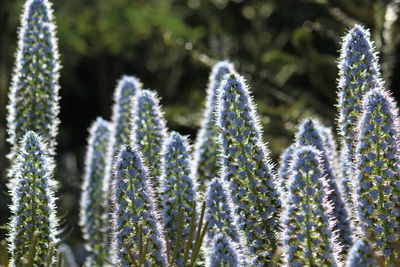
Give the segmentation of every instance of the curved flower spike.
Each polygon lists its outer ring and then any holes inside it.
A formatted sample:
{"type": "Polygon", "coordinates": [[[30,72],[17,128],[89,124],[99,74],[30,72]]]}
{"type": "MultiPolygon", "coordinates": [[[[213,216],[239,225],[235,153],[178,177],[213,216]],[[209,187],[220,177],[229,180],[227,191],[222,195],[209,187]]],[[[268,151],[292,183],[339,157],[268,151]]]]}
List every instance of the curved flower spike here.
{"type": "Polygon", "coordinates": [[[9,96],[9,103],[7,107],[8,112],[7,121],[10,148],[9,159],[13,162],[16,156],[17,147],[22,136],[28,131],[33,131],[42,136],[48,145],[48,152],[51,156],[55,154],[56,138],[59,122],[58,116],[59,112],[59,73],[60,67],[57,40],[55,34],[55,27],[51,5],[48,0],[28,0],[25,4],[20,26],[18,45],[15,64],[9,96]]]}
{"type": "Polygon", "coordinates": [[[139,150],[134,146],[133,148],[122,146],[117,159],[114,171],[113,186],[113,200],[114,206],[113,216],[114,220],[113,227],[114,248],[117,253],[117,266],[130,267],[132,258],[138,261],[140,256],[145,255],[144,266],[167,266],[167,256],[166,247],[162,225],[159,219],[151,184],[148,177],[148,171],[144,166],[139,150]],[[147,251],[140,251],[143,249],[140,244],[147,248],[147,251]],[[148,240],[141,242],[142,235],[148,240]]]}
{"type": "Polygon", "coordinates": [[[202,123],[196,139],[193,162],[193,169],[195,172],[195,177],[198,182],[200,192],[204,192],[206,183],[218,175],[219,173],[218,159],[218,128],[216,124],[216,115],[218,92],[217,90],[224,76],[234,71],[233,65],[227,61],[221,61],[215,64],[210,75],[208,84],[206,106],[202,123]]]}
{"type": "Polygon", "coordinates": [[[388,259],[394,256],[393,243],[400,238],[400,184],[399,180],[400,174],[399,163],[400,163],[398,146],[399,142],[399,136],[398,111],[393,100],[385,90],[381,89],[374,89],[364,96],[363,103],[363,112],[358,127],[359,134],[356,148],[355,179],[355,184],[356,192],[355,196],[358,215],[362,235],[372,242],[373,246],[377,248],[381,254],[388,259]]]}
{"type": "Polygon", "coordinates": [[[360,239],[355,242],[350,251],[346,262],[346,267],[374,267],[378,266],[377,261],[375,260],[373,251],[366,240],[362,239],[360,239]]]}
{"type": "Polygon", "coordinates": [[[239,257],[236,244],[228,237],[222,233],[218,233],[213,239],[210,250],[207,255],[208,259],[207,258],[206,266],[211,267],[223,267],[228,266],[233,267],[244,266],[246,265],[239,264],[239,257]]]}
{"type": "Polygon", "coordinates": [[[311,146],[303,146],[297,148],[293,156],[293,161],[290,168],[291,172],[289,183],[289,193],[288,200],[285,204],[282,221],[283,231],[283,248],[284,266],[337,266],[336,250],[337,250],[335,237],[332,231],[334,222],[330,216],[332,208],[328,199],[328,191],[324,186],[324,175],[320,155],[320,151],[311,146]]]}
{"type": "Polygon", "coordinates": [[[110,233],[109,226],[109,203],[107,191],[104,191],[102,187],[106,173],[107,157],[107,150],[110,138],[111,124],[101,118],[97,118],[91,126],[89,130],[89,136],[86,156],[85,161],[85,167],[82,188],[82,195],[80,205],[80,223],[85,241],[85,246],[88,252],[95,255],[90,259],[91,264],[85,264],[88,266],[100,266],[106,263],[109,256],[110,233]]]}
{"type": "Polygon", "coordinates": [[[218,125],[220,129],[220,142],[222,158],[222,177],[228,185],[229,196],[233,203],[233,213],[241,234],[243,247],[249,248],[249,253],[257,256],[259,264],[269,264],[277,247],[277,235],[279,231],[278,218],[280,211],[280,204],[278,192],[275,185],[276,181],[268,155],[262,139],[261,129],[255,112],[255,108],[244,80],[241,76],[232,73],[226,77],[219,88],[218,107],[218,125]]]}
{"type": "Polygon", "coordinates": [[[54,192],[55,182],[53,179],[53,165],[47,153],[47,148],[43,139],[33,132],[29,131],[23,137],[18,148],[13,173],[15,181],[11,190],[12,202],[11,209],[12,215],[10,224],[9,243],[9,247],[11,255],[11,266],[23,266],[29,254],[30,248],[32,242],[36,243],[33,259],[34,266],[41,266],[51,258],[52,263],[55,259],[55,253],[51,254],[49,253],[55,246],[58,241],[56,237],[57,233],[58,221],[56,217],[56,212],[54,192]]]}

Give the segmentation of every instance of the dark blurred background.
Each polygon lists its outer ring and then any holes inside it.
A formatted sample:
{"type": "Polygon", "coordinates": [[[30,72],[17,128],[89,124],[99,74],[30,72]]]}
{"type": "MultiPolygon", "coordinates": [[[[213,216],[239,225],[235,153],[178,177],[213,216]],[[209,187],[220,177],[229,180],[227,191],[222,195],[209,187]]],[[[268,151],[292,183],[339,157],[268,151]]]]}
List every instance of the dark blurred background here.
{"type": "MultiPolygon", "coordinates": [[[[265,139],[269,144],[275,162],[280,153],[291,141],[298,122],[303,116],[317,116],[327,125],[335,127],[337,63],[341,38],[352,25],[359,23],[371,29],[372,36],[379,54],[386,86],[399,98],[400,78],[395,74],[400,72],[400,20],[398,16],[400,1],[365,0],[190,0],[53,0],[58,32],[59,46],[63,68],[61,72],[61,125],[58,138],[57,179],[63,184],[59,191],[59,215],[64,216],[63,223],[65,229],[61,235],[73,248],[77,255],[82,255],[80,231],[77,225],[78,204],[88,126],[98,116],[110,118],[113,91],[117,81],[123,74],[134,75],[140,78],[146,88],[157,90],[161,97],[169,127],[195,138],[203,106],[210,68],[217,60],[230,59],[238,70],[247,78],[254,94],[264,129],[265,139]]],[[[2,191],[0,201],[0,224],[7,223],[9,198],[4,185],[7,162],[4,155],[9,151],[5,141],[5,108],[13,65],[22,0],[0,0],[0,169],[2,180],[2,191]]],[[[4,238],[5,230],[0,231],[0,238],[4,238]]]]}

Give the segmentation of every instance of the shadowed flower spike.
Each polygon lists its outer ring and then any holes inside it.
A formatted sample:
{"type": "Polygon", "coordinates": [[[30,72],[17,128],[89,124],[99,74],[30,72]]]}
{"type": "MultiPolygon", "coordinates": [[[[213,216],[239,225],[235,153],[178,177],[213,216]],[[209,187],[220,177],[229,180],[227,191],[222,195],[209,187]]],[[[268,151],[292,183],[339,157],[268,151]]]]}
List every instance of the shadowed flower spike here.
{"type": "Polygon", "coordinates": [[[160,181],[158,180],[160,176],[161,154],[162,145],[167,137],[167,132],[166,123],[159,102],[156,92],[148,90],[143,90],[138,92],[132,118],[133,118],[132,143],[138,146],[143,156],[144,162],[149,169],[149,174],[152,180],[155,190],[158,191],[160,181]]]}
{"type": "Polygon", "coordinates": [[[393,250],[394,242],[400,238],[400,184],[399,179],[400,175],[398,150],[399,136],[398,111],[392,98],[387,92],[382,89],[374,89],[364,96],[363,103],[363,112],[358,127],[359,134],[356,148],[355,179],[355,186],[356,190],[355,199],[360,225],[362,236],[368,239],[378,249],[380,254],[390,261],[396,255],[393,250]]]}
{"type": "Polygon", "coordinates": [[[58,241],[56,237],[58,224],[58,220],[56,216],[54,191],[53,166],[49,157],[45,143],[36,133],[29,131],[23,137],[18,148],[13,173],[15,181],[11,190],[12,201],[11,210],[12,214],[10,226],[9,243],[9,247],[11,255],[11,266],[22,266],[29,254],[29,248],[32,242],[36,243],[36,249],[33,258],[33,266],[41,266],[51,258],[51,261],[55,260],[55,255],[50,255],[51,248],[55,247],[58,241]]]}
{"type": "Polygon", "coordinates": [[[278,175],[280,187],[280,190],[282,190],[282,198],[285,198],[285,196],[288,191],[288,183],[290,174],[289,172],[290,164],[292,159],[293,153],[296,147],[296,144],[291,144],[290,146],[285,149],[282,153],[280,157],[279,169],[278,170],[278,175]]]}
{"type": "MultiPolygon", "coordinates": [[[[67,244],[63,243],[58,246],[58,249],[63,255],[62,267],[78,267],[78,265],[76,262],[73,252],[69,246],[67,244]]],[[[93,266],[91,265],[85,265],[88,266],[93,266]]]]}
{"type": "Polygon", "coordinates": [[[28,0],[25,4],[20,26],[18,46],[14,70],[9,95],[8,111],[7,122],[10,148],[9,159],[14,162],[17,146],[22,136],[28,131],[33,131],[42,136],[48,145],[48,150],[51,156],[55,154],[56,138],[59,122],[58,116],[59,112],[59,82],[58,84],[60,66],[59,61],[58,47],[55,32],[55,26],[53,17],[51,3],[47,0],[28,0]]]}
{"type": "Polygon", "coordinates": [[[329,192],[327,196],[328,200],[332,203],[333,209],[331,214],[335,222],[334,231],[337,232],[338,240],[342,246],[341,256],[345,257],[352,244],[352,232],[348,214],[342,197],[337,185],[335,176],[331,168],[329,159],[326,150],[322,136],[321,126],[317,120],[306,119],[302,123],[296,136],[296,142],[299,147],[310,145],[314,147],[321,152],[320,157],[321,155],[323,175],[326,180],[327,192],[329,192]]]}
{"type": "Polygon", "coordinates": [[[218,233],[214,238],[207,256],[208,256],[206,263],[206,267],[223,267],[227,266],[231,267],[246,266],[239,263],[239,257],[237,249],[237,245],[228,237],[222,233],[218,233]]]}
{"type": "Polygon", "coordinates": [[[144,165],[139,151],[137,147],[122,146],[117,159],[114,170],[113,187],[113,201],[114,207],[113,214],[114,220],[113,225],[114,249],[117,253],[116,257],[118,266],[126,267],[130,267],[132,262],[131,257],[137,262],[144,253],[145,257],[144,266],[167,266],[167,255],[162,226],[158,217],[159,214],[156,208],[152,188],[148,176],[148,172],[144,165]],[[141,242],[142,234],[146,240],[141,242]],[[146,251],[141,251],[143,247],[147,247],[146,251]]]}
{"type": "Polygon", "coordinates": [[[374,267],[378,266],[376,259],[374,257],[373,251],[366,240],[362,239],[360,239],[355,242],[349,253],[346,264],[346,267],[374,267]]]}
{"type": "Polygon", "coordinates": [[[319,130],[320,130],[324,148],[325,148],[326,154],[330,164],[330,166],[336,178],[337,178],[341,177],[341,173],[339,157],[338,149],[336,141],[333,134],[332,128],[321,125],[320,126],[319,130]]]}
{"type": "Polygon", "coordinates": [[[195,143],[195,148],[193,162],[193,169],[195,172],[195,177],[198,182],[200,191],[204,193],[207,182],[219,175],[218,157],[218,128],[216,124],[216,114],[215,116],[217,105],[217,90],[224,76],[234,71],[233,65],[227,61],[221,61],[214,65],[211,73],[207,90],[207,97],[203,120],[195,143]]]}
{"type": "Polygon", "coordinates": [[[276,179],[266,149],[262,140],[262,135],[254,105],[245,81],[240,75],[232,73],[228,75],[219,88],[218,106],[217,111],[220,136],[219,140],[221,148],[222,159],[222,178],[228,185],[228,195],[233,204],[232,210],[240,232],[241,242],[249,251],[244,252],[257,256],[257,265],[269,265],[277,247],[277,235],[279,231],[278,218],[280,211],[280,204],[278,192],[276,188],[276,179]]]}
{"type": "Polygon", "coordinates": [[[165,143],[162,151],[161,180],[161,185],[160,189],[161,193],[161,201],[163,209],[163,217],[165,226],[165,230],[171,247],[173,247],[176,241],[176,235],[178,228],[179,214],[181,209],[183,209],[183,215],[184,225],[181,238],[182,240],[180,249],[178,252],[177,265],[182,267],[183,261],[183,255],[184,249],[183,245],[188,237],[192,212],[193,202],[196,198],[195,187],[190,167],[190,156],[189,144],[186,138],[175,132],[171,132],[165,143]]]}
{"type": "Polygon", "coordinates": [[[94,255],[87,258],[86,266],[100,266],[106,263],[109,256],[109,245],[110,241],[109,220],[108,211],[109,207],[107,195],[102,186],[106,171],[107,150],[110,138],[110,131],[111,127],[110,123],[100,118],[99,118],[90,126],[88,143],[85,161],[85,167],[82,188],[82,195],[80,205],[80,224],[86,244],[85,246],[89,253],[94,255]]]}
{"type": "MultiPolygon", "coordinates": [[[[338,95],[339,101],[338,105],[339,113],[338,123],[341,145],[342,149],[347,148],[342,153],[345,160],[341,162],[345,164],[341,166],[345,173],[342,179],[343,188],[342,191],[351,191],[354,195],[354,189],[352,189],[353,166],[349,163],[353,161],[354,155],[357,122],[362,111],[361,105],[361,101],[364,94],[372,89],[382,84],[377,55],[375,51],[374,46],[370,38],[370,31],[359,25],[355,25],[343,38],[339,64],[338,95]]],[[[354,205],[352,198],[347,197],[348,206],[353,209],[354,205]]]]}
{"type": "Polygon", "coordinates": [[[337,250],[334,234],[332,232],[332,222],[329,215],[331,206],[327,198],[327,189],[324,187],[322,161],[320,157],[320,151],[311,146],[305,146],[297,148],[293,156],[293,161],[290,168],[291,172],[289,183],[289,193],[282,219],[283,233],[283,254],[284,266],[337,266],[336,250],[337,250]]]}

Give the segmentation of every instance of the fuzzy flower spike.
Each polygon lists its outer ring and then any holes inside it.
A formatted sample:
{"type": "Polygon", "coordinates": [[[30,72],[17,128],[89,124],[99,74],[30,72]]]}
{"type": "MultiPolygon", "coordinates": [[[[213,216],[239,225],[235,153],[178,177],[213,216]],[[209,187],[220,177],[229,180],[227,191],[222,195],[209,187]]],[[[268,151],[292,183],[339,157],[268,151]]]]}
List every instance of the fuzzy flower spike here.
{"type": "Polygon", "coordinates": [[[275,178],[267,151],[262,140],[261,130],[250,93],[244,79],[235,72],[226,76],[219,89],[218,105],[217,112],[220,135],[219,139],[222,157],[222,177],[228,184],[229,196],[233,204],[233,213],[240,232],[242,247],[248,248],[248,253],[257,256],[256,264],[263,265],[270,263],[277,247],[277,235],[279,231],[278,219],[280,211],[280,201],[275,182],[275,178]]]}

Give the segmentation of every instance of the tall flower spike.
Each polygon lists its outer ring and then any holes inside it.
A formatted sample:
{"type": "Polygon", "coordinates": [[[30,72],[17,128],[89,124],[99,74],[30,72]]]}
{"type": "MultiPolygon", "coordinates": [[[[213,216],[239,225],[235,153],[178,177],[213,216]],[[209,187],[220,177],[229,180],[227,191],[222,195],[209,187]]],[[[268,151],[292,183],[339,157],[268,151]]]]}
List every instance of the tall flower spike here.
{"type": "Polygon", "coordinates": [[[161,154],[162,145],[167,137],[167,132],[166,123],[159,102],[156,92],[148,90],[143,90],[138,93],[133,113],[133,122],[132,143],[138,146],[143,155],[144,163],[149,167],[149,174],[151,177],[155,190],[158,191],[160,181],[158,180],[160,176],[161,154]]]}
{"type": "Polygon", "coordinates": [[[296,147],[296,143],[293,143],[283,151],[280,157],[279,169],[278,170],[278,175],[280,187],[280,190],[282,190],[282,197],[284,198],[288,191],[288,183],[290,175],[289,168],[290,168],[290,164],[292,160],[293,153],[296,147]]]}
{"type": "Polygon", "coordinates": [[[86,250],[91,254],[87,260],[86,266],[101,266],[107,262],[109,255],[110,232],[109,229],[109,204],[107,191],[104,191],[102,185],[106,173],[107,157],[107,150],[110,138],[110,133],[111,127],[110,123],[98,117],[97,120],[90,126],[88,143],[85,161],[85,167],[82,188],[82,195],[80,205],[80,223],[85,241],[86,250]]]}
{"type": "Polygon", "coordinates": [[[382,89],[374,89],[364,96],[363,103],[363,112],[358,127],[359,134],[356,149],[355,177],[356,199],[356,203],[360,226],[362,235],[373,243],[373,246],[377,248],[382,255],[390,261],[394,257],[396,252],[393,251],[393,242],[400,239],[400,184],[399,180],[400,174],[399,164],[400,164],[398,145],[400,136],[398,118],[398,111],[392,98],[387,92],[382,89]]]}
{"type": "Polygon", "coordinates": [[[257,265],[269,264],[277,247],[277,236],[279,229],[278,218],[280,211],[280,202],[275,183],[275,178],[266,149],[262,140],[262,135],[255,108],[244,80],[240,75],[232,73],[226,77],[219,88],[218,107],[218,125],[220,129],[220,142],[222,158],[222,177],[228,184],[229,196],[233,203],[233,213],[240,232],[241,242],[249,249],[249,253],[257,256],[257,265]]]}
{"type": "Polygon", "coordinates": [[[148,177],[148,171],[144,166],[139,150],[134,146],[133,148],[122,146],[117,159],[114,171],[113,186],[113,197],[114,209],[113,214],[114,220],[113,227],[114,243],[117,261],[117,266],[130,267],[132,256],[137,262],[143,246],[147,243],[147,251],[141,252],[145,254],[144,266],[167,266],[167,258],[166,245],[164,239],[164,235],[154,200],[153,190],[148,177]],[[141,236],[147,239],[141,243],[141,236]],[[142,228],[142,234],[139,232],[142,228]]]}
{"type": "Polygon", "coordinates": [[[214,238],[207,256],[206,267],[223,267],[227,266],[231,267],[246,266],[241,264],[240,264],[237,245],[232,241],[229,237],[222,233],[218,233],[214,238]]]}
{"type": "Polygon", "coordinates": [[[21,24],[16,59],[9,96],[7,123],[9,136],[8,140],[11,150],[8,156],[11,161],[15,160],[18,145],[21,137],[28,131],[33,131],[42,136],[48,144],[48,150],[51,156],[55,154],[56,138],[59,122],[58,116],[59,112],[59,82],[58,84],[60,66],[59,61],[58,47],[55,32],[55,26],[50,2],[47,0],[29,0],[25,2],[23,14],[21,18],[21,24]]]}
{"type": "Polygon", "coordinates": [[[375,267],[379,265],[374,257],[374,255],[373,250],[372,250],[367,241],[363,239],[358,239],[354,244],[349,253],[346,263],[346,267],[375,267]]]}
{"type": "MultiPolygon", "coordinates": [[[[357,122],[362,111],[361,104],[361,100],[364,94],[374,88],[382,84],[380,70],[377,55],[375,51],[374,46],[370,39],[370,35],[369,30],[359,25],[355,25],[343,38],[339,64],[338,95],[339,100],[338,107],[339,111],[338,126],[342,149],[347,148],[342,153],[346,160],[342,162],[346,164],[341,167],[346,171],[343,177],[343,191],[351,191],[353,196],[354,189],[352,187],[353,167],[346,163],[353,162],[355,146],[357,122]]],[[[354,208],[353,198],[348,198],[348,206],[354,208]]]]}
{"type": "Polygon", "coordinates": [[[311,146],[303,146],[297,148],[293,156],[293,161],[290,168],[291,172],[289,183],[289,193],[288,200],[285,204],[282,221],[283,231],[283,254],[285,266],[337,266],[337,261],[335,251],[336,249],[335,238],[332,232],[332,222],[329,215],[331,208],[327,195],[327,189],[323,186],[324,174],[320,155],[320,151],[311,146]]]}
{"type": "Polygon", "coordinates": [[[195,177],[198,182],[200,192],[204,192],[207,182],[218,176],[219,172],[218,159],[218,128],[216,124],[216,114],[215,116],[217,105],[217,90],[224,76],[234,71],[233,65],[227,61],[219,61],[213,68],[209,80],[207,91],[207,97],[203,120],[195,144],[195,148],[193,162],[193,169],[195,172],[195,177]]]}
{"type": "Polygon", "coordinates": [[[161,201],[163,209],[163,215],[166,233],[171,247],[175,246],[179,218],[181,209],[183,209],[183,229],[181,238],[183,242],[180,242],[181,246],[178,251],[177,265],[182,267],[184,250],[183,244],[188,238],[193,202],[196,198],[195,186],[190,167],[190,156],[189,144],[186,138],[175,132],[171,132],[164,144],[162,152],[161,179],[161,201]]]}
{"type": "Polygon", "coordinates": [[[34,266],[40,266],[51,257],[53,262],[55,254],[50,255],[51,247],[54,248],[59,239],[56,238],[58,223],[56,216],[56,212],[54,192],[53,165],[47,153],[47,148],[43,139],[35,133],[29,130],[23,137],[18,148],[13,173],[15,181],[11,190],[12,202],[11,209],[12,215],[10,224],[9,245],[11,256],[11,266],[23,266],[25,260],[29,254],[29,248],[33,241],[36,242],[35,253],[33,260],[34,266]]]}
{"type": "Polygon", "coordinates": [[[296,136],[296,142],[299,147],[310,145],[314,147],[321,152],[321,157],[323,169],[323,174],[326,180],[326,184],[329,194],[328,192],[327,198],[333,204],[332,216],[336,223],[333,230],[338,233],[338,240],[342,246],[341,257],[345,256],[352,244],[352,232],[347,211],[336,181],[336,178],[331,168],[330,161],[327,155],[322,137],[321,126],[317,120],[306,119],[302,123],[296,136]]]}

